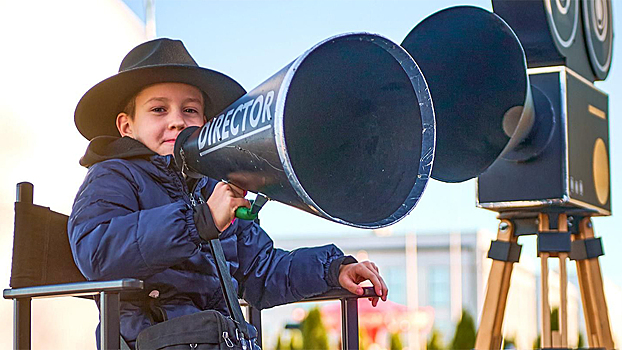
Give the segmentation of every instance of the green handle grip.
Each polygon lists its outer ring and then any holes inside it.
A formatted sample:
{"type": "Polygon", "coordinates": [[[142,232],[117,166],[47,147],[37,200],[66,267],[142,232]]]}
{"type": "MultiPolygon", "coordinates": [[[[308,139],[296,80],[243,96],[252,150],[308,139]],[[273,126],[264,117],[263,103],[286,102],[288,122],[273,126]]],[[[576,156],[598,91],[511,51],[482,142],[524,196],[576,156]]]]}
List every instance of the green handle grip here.
{"type": "Polygon", "coordinates": [[[244,207],[238,207],[235,212],[235,216],[240,219],[245,220],[254,220],[258,217],[258,213],[252,213],[250,208],[244,207]]]}

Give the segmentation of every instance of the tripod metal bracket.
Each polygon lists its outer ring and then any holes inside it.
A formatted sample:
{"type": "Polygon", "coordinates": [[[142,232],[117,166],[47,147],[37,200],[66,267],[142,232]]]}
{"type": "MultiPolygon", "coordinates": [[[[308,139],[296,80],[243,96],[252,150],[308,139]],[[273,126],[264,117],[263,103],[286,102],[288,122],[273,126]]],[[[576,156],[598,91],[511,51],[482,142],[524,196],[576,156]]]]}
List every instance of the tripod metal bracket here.
{"type": "Polygon", "coordinates": [[[515,242],[511,242],[495,240],[491,242],[491,245],[488,254],[488,258],[495,260],[503,261],[508,262],[518,262],[520,257],[522,246],[515,242]]]}
{"type": "Polygon", "coordinates": [[[583,240],[574,240],[572,243],[569,257],[572,260],[583,260],[595,258],[604,255],[601,237],[597,238],[590,238],[583,240]]]}
{"type": "Polygon", "coordinates": [[[549,231],[551,232],[539,232],[537,242],[538,252],[571,252],[571,236],[570,232],[549,231]]]}
{"type": "Polygon", "coordinates": [[[513,235],[517,236],[528,235],[533,235],[537,233],[538,229],[538,213],[534,212],[525,212],[509,211],[499,213],[498,218],[501,220],[507,220],[511,222],[514,228],[513,235]]]}
{"type": "Polygon", "coordinates": [[[532,218],[516,218],[512,219],[513,224],[514,222],[515,230],[514,235],[518,236],[527,235],[533,235],[537,233],[538,227],[537,220],[537,216],[532,218]]]}

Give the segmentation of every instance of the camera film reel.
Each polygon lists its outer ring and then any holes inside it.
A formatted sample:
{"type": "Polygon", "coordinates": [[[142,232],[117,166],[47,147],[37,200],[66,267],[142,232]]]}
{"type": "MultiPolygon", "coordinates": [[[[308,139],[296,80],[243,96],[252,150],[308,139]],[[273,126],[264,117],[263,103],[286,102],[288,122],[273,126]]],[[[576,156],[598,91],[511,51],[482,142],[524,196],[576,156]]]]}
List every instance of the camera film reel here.
{"type": "Polygon", "coordinates": [[[579,29],[579,15],[580,9],[578,0],[544,0],[551,33],[560,52],[565,53],[564,50],[570,48],[577,36],[577,32],[579,29]]]}
{"type": "Polygon", "coordinates": [[[603,80],[607,77],[611,64],[612,56],[613,28],[611,4],[611,0],[586,0],[582,2],[583,4],[583,19],[586,44],[591,66],[598,80],[603,80]]]}

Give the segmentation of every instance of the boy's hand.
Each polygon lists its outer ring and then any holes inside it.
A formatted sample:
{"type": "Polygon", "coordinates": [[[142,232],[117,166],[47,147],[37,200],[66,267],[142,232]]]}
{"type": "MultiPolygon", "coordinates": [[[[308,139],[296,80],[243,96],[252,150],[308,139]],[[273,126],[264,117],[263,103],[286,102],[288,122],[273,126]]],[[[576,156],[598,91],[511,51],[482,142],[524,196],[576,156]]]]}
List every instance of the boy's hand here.
{"type": "MultiPolygon", "coordinates": [[[[349,264],[340,266],[339,273],[339,282],[342,287],[354,294],[359,295],[363,295],[363,288],[358,284],[368,279],[373,284],[375,292],[383,301],[387,301],[388,288],[379,273],[378,267],[373,262],[367,261],[362,262],[349,264]]],[[[369,299],[374,307],[378,304],[379,297],[369,299]]]]}
{"type": "Polygon", "coordinates": [[[237,208],[242,206],[250,208],[250,202],[244,198],[244,193],[245,191],[232,184],[228,184],[223,182],[216,183],[216,185],[206,204],[209,206],[213,219],[215,225],[220,232],[224,231],[231,223],[235,217],[235,212],[237,208]]]}

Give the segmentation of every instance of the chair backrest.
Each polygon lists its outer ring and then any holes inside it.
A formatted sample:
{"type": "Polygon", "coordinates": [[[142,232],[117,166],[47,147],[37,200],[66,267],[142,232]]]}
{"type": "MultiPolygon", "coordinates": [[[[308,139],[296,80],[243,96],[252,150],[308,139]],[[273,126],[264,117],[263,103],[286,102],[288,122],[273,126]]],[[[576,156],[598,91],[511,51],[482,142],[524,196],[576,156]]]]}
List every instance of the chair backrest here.
{"type": "Polygon", "coordinates": [[[33,204],[33,185],[26,182],[18,183],[17,200],[15,204],[14,239],[10,284],[11,288],[18,288],[34,286],[78,282],[82,282],[86,280],[76,266],[70,249],[67,232],[68,216],[53,211],[48,208],[33,204]]]}

